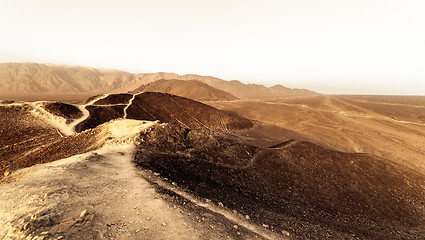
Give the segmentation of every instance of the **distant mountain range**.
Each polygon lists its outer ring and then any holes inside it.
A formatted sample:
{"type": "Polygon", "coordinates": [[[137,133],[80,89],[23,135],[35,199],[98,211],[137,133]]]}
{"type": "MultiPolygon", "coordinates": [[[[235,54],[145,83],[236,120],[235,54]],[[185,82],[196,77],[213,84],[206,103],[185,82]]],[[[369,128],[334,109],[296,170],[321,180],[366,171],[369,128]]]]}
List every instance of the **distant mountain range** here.
{"type": "Polygon", "coordinates": [[[160,92],[167,93],[192,99],[201,101],[218,100],[237,100],[238,98],[231,94],[222,90],[212,87],[208,85],[197,80],[178,80],[174,79],[168,80],[163,79],[147,84],[143,85],[131,92],[133,93],[146,92],[160,92]]]}
{"type": "Polygon", "coordinates": [[[120,93],[133,91],[136,89],[152,89],[163,90],[163,87],[169,88],[166,92],[177,94],[182,91],[183,83],[176,80],[196,80],[211,87],[207,88],[203,84],[193,82],[183,84],[186,86],[192,85],[191,94],[196,94],[195,99],[202,100],[232,100],[234,97],[242,99],[282,97],[317,95],[313,91],[302,89],[293,89],[278,85],[271,87],[254,84],[245,84],[235,80],[231,81],[227,81],[217,78],[209,76],[203,76],[190,74],[186,75],[180,75],[173,73],[149,73],[133,74],[123,71],[107,69],[97,69],[88,67],[32,63],[2,63],[0,66],[0,98],[6,99],[12,97],[18,100],[20,96],[33,95],[66,94],[87,94],[120,93]],[[158,80],[174,80],[170,82],[163,81],[156,84],[143,87],[141,86],[158,80]],[[206,96],[201,96],[197,91],[201,91],[206,96]]]}

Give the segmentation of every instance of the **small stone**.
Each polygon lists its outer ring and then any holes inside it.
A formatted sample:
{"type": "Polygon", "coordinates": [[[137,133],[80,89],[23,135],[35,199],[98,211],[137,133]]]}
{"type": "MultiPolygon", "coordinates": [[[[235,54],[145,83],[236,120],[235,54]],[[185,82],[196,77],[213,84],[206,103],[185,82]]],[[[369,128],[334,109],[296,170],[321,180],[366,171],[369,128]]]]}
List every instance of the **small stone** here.
{"type": "Polygon", "coordinates": [[[219,208],[220,207],[224,207],[223,203],[219,202],[218,203],[219,208]]]}
{"type": "Polygon", "coordinates": [[[238,229],[238,225],[234,225],[233,227],[234,229],[238,229]]]}
{"type": "Polygon", "coordinates": [[[85,210],[83,210],[80,214],[80,218],[83,218],[88,215],[88,212],[86,208],[85,210]]]}
{"type": "Polygon", "coordinates": [[[288,232],[289,231],[283,230],[280,232],[284,235],[289,237],[290,235],[290,233],[288,232]]]}
{"type": "Polygon", "coordinates": [[[162,226],[166,226],[168,225],[164,222],[163,221],[162,226]]]}
{"type": "Polygon", "coordinates": [[[269,228],[269,225],[263,224],[261,225],[265,228],[269,228]]]}
{"type": "Polygon", "coordinates": [[[244,217],[248,220],[250,220],[250,217],[251,216],[247,215],[244,217]]]}
{"type": "Polygon", "coordinates": [[[237,232],[237,235],[241,235],[241,233],[239,232],[237,232]]]}

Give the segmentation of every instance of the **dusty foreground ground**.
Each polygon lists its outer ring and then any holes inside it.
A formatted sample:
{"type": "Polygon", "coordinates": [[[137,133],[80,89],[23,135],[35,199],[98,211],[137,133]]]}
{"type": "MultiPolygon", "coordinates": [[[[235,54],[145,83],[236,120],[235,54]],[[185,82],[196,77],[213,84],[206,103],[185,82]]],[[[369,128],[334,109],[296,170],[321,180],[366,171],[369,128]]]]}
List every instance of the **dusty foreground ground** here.
{"type": "Polygon", "coordinates": [[[141,239],[254,239],[275,238],[273,233],[251,224],[240,216],[219,208],[207,202],[198,200],[189,196],[183,198],[176,194],[170,194],[170,190],[165,190],[167,185],[160,187],[161,182],[157,176],[147,171],[137,170],[132,161],[134,154],[134,146],[129,139],[121,139],[125,134],[119,126],[118,130],[109,129],[112,133],[106,146],[98,150],[53,162],[19,170],[4,178],[0,188],[0,239],[141,239]]]}

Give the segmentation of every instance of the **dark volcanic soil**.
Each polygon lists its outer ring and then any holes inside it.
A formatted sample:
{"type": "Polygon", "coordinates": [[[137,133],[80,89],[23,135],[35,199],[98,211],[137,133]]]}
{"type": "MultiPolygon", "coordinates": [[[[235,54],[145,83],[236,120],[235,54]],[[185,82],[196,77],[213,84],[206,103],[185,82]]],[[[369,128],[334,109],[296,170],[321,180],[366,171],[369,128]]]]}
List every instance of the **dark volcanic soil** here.
{"type": "Polygon", "coordinates": [[[50,113],[54,115],[62,117],[69,120],[78,118],[82,117],[83,114],[79,108],[72,105],[59,102],[51,102],[44,105],[44,109],[50,113]]]}
{"type": "Polygon", "coordinates": [[[419,173],[384,159],[363,154],[352,154],[328,150],[308,142],[285,144],[272,149],[254,147],[221,137],[214,136],[198,131],[166,125],[141,135],[139,139],[140,145],[134,162],[140,166],[158,172],[164,177],[201,197],[210,199],[240,213],[248,215],[259,224],[265,224],[277,230],[285,230],[300,239],[352,239],[356,238],[367,239],[419,239],[425,236],[425,177],[419,173]]]}
{"type": "Polygon", "coordinates": [[[93,103],[95,105],[103,105],[120,104],[128,104],[130,100],[133,96],[132,94],[127,94],[121,93],[123,94],[111,94],[106,97],[99,100],[93,103]]]}
{"type": "Polygon", "coordinates": [[[101,124],[117,118],[122,118],[124,114],[124,110],[125,106],[123,105],[116,105],[114,106],[87,106],[86,109],[90,112],[90,116],[85,120],[77,125],[75,128],[76,132],[81,132],[85,130],[94,128],[101,124]]]}

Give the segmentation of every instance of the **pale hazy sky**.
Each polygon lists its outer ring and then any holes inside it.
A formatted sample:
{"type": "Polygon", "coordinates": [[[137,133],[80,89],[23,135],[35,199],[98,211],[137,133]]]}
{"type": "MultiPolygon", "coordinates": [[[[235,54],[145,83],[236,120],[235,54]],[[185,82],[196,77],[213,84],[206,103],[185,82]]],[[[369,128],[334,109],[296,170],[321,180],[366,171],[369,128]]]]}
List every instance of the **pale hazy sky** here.
{"type": "Polygon", "coordinates": [[[44,62],[118,69],[133,72],[173,72],[181,74],[191,73],[216,76],[227,80],[236,79],[246,83],[257,83],[269,85],[280,84],[291,87],[306,88],[326,93],[409,94],[425,95],[425,0],[278,0],[274,1],[226,0],[204,1],[198,0],[35,0],[0,0],[0,62],[44,62]]]}

